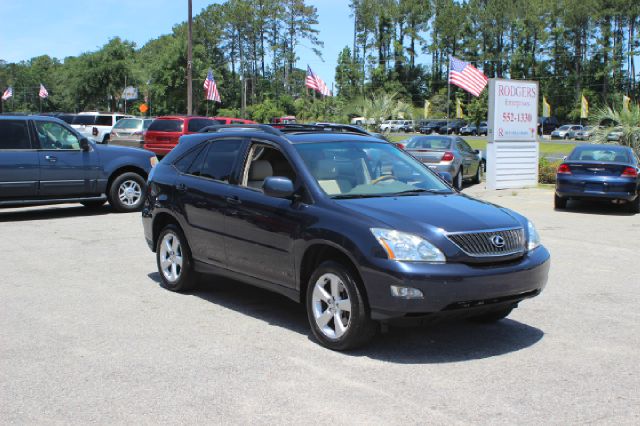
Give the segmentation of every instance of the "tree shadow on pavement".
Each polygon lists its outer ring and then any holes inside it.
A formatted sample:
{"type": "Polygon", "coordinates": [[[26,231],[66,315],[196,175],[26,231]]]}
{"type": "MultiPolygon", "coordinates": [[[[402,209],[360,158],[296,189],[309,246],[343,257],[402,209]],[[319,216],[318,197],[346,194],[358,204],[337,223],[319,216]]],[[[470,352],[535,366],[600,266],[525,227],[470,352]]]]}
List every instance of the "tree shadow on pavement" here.
{"type": "Polygon", "coordinates": [[[28,208],[4,210],[0,208],[0,223],[5,222],[12,222],[33,221],[80,217],[100,216],[110,214],[115,214],[115,212],[108,204],[97,208],[88,208],[82,205],[48,206],[42,206],[35,208],[32,207],[28,208]]]}
{"type": "MultiPolygon", "coordinates": [[[[418,326],[390,327],[388,332],[380,333],[364,348],[343,353],[347,356],[364,357],[390,362],[405,364],[432,364],[458,362],[493,357],[524,349],[533,345],[543,338],[544,334],[540,329],[510,319],[506,319],[494,324],[478,324],[465,321],[450,321],[418,326]]],[[[303,306],[281,295],[226,278],[212,276],[208,276],[199,283],[199,289],[185,295],[198,297],[207,301],[244,314],[273,325],[297,332],[315,342],[310,331],[305,310],[303,306]]],[[[159,284],[160,278],[158,272],[148,274],[148,277],[159,284]]]]}

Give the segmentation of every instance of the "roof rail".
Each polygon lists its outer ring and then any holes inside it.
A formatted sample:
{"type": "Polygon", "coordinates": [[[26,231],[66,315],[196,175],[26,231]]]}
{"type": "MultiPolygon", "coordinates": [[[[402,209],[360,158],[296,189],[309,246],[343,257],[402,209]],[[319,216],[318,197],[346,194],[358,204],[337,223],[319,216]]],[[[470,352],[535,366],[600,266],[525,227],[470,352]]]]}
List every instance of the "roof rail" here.
{"type": "Polygon", "coordinates": [[[203,128],[198,132],[203,133],[209,133],[222,131],[229,130],[233,131],[234,130],[245,131],[256,130],[278,136],[283,136],[282,132],[275,128],[271,126],[262,124],[232,124],[230,125],[213,125],[207,126],[203,128]]]}
{"type": "Polygon", "coordinates": [[[280,124],[276,123],[269,125],[275,127],[284,133],[303,132],[338,132],[353,133],[370,136],[370,133],[362,129],[352,125],[338,124],[334,124],[330,123],[326,124],[280,124]]]}

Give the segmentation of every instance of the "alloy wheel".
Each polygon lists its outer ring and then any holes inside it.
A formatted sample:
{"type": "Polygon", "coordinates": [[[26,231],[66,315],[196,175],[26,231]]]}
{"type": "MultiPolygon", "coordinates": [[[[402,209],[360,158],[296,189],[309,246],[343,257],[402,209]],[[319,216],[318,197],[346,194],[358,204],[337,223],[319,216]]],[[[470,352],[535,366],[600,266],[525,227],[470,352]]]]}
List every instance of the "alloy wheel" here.
{"type": "Polygon", "coordinates": [[[121,183],[118,189],[118,196],[120,201],[125,205],[130,207],[136,205],[139,201],[142,195],[142,189],[139,183],[134,180],[126,180],[121,183]]]}
{"type": "Polygon", "coordinates": [[[183,256],[182,247],[179,238],[172,232],[168,232],[163,238],[160,250],[160,269],[165,278],[170,282],[176,282],[180,277],[182,271],[183,261],[183,256]]]}
{"type": "Polygon", "coordinates": [[[314,286],[312,297],[312,309],[316,324],[323,335],[330,339],[339,339],[348,331],[351,321],[351,303],[348,291],[342,280],[336,274],[330,273],[326,273],[319,277],[314,286]]]}

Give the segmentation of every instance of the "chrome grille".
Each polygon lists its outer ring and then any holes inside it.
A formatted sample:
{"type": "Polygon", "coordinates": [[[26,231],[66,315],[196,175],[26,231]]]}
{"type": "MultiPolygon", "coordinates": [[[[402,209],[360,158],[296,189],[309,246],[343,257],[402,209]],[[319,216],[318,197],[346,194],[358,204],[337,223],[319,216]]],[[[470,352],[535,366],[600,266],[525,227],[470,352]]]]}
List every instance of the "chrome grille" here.
{"type": "Polygon", "coordinates": [[[447,234],[447,237],[463,251],[470,256],[479,257],[487,257],[504,256],[524,252],[525,246],[524,230],[520,228],[514,229],[506,229],[487,231],[475,232],[455,233],[447,234]],[[492,242],[493,237],[499,237],[503,239],[504,244],[501,248],[492,242]]]}

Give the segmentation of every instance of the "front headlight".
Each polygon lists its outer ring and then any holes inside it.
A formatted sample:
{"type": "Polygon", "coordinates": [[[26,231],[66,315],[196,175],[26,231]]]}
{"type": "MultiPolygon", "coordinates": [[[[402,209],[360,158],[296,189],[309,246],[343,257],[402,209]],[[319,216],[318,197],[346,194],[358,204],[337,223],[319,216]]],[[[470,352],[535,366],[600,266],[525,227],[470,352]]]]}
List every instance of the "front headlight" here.
{"type": "Polygon", "coordinates": [[[150,157],[150,164],[153,169],[158,163],[158,159],[157,156],[152,156],[154,157],[150,157]]]}
{"type": "Polygon", "coordinates": [[[528,238],[527,247],[529,251],[534,249],[540,245],[540,237],[535,227],[531,221],[528,221],[528,226],[527,224],[528,232],[528,238]]]}
{"type": "Polygon", "coordinates": [[[392,230],[377,228],[372,228],[371,231],[385,251],[390,260],[405,261],[439,262],[437,263],[447,262],[443,253],[431,243],[420,237],[415,235],[392,230]]]}

